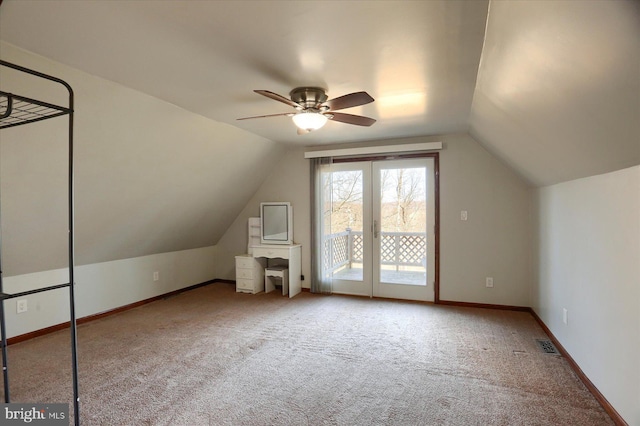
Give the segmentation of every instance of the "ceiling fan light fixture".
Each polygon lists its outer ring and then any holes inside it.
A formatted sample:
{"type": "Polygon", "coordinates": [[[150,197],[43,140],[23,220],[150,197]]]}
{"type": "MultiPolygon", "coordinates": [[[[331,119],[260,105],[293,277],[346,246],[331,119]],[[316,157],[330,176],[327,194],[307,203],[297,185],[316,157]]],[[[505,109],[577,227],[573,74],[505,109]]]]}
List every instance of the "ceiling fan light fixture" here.
{"type": "Polygon", "coordinates": [[[300,135],[322,128],[328,120],[349,124],[368,127],[377,122],[373,118],[346,113],[336,112],[340,110],[360,106],[375,101],[369,94],[363,91],[351,93],[329,100],[325,90],[318,87],[297,87],[290,92],[290,99],[276,93],[266,90],[254,90],[256,93],[294,108],[297,112],[291,113],[281,113],[239,118],[236,120],[242,120],[282,116],[290,116],[298,129],[300,135]]]}
{"type": "Polygon", "coordinates": [[[325,125],[328,119],[325,115],[317,112],[301,112],[293,115],[292,119],[297,127],[303,130],[311,131],[319,129],[325,125]]]}

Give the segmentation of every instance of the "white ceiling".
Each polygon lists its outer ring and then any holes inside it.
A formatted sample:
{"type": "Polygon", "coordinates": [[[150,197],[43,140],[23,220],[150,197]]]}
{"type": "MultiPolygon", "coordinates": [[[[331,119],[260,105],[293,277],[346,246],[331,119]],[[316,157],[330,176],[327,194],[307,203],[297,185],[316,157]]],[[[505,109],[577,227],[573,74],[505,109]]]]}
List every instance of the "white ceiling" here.
{"type": "Polygon", "coordinates": [[[279,143],[313,145],[467,132],[535,185],[544,185],[640,164],[640,2],[631,1],[367,1],[3,1],[0,16],[0,38],[19,47],[154,96],[214,120],[227,123],[279,143]],[[292,88],[304,85],[323,86],[332,98],[363,89],[376,99],[375,103],[343,111],[372,117],[379,121],[369,128],[331,122],[319,131],[299,137],[288,117],[235,121],[240,117],[288,112],[289,107],[251,92],[263,88],[286,96],[292,88]]]}
{"type": "Polygon", "coordinates": [[[2,4],[1,37],[7,42],[85,71],[152,95],[207,117],[236,126],[274,141],[309,145],[466,131],[483,41],[488,1],[405,2],[389,1],[358,2],[342,1],[55,1],[9,1],[2,4]],[[289,117],[236,121],[241,117],[293,111],[290,107],[253,93],[253,89],[265,89],[287,96],[296,86],[319,86],[327,89],[330,98],[361,90],[367,91],[377,100],[373,104],[343,111],[372,117],[379,121],[370,128],[331,122],[321,131],[299,137],[289,117]]]}

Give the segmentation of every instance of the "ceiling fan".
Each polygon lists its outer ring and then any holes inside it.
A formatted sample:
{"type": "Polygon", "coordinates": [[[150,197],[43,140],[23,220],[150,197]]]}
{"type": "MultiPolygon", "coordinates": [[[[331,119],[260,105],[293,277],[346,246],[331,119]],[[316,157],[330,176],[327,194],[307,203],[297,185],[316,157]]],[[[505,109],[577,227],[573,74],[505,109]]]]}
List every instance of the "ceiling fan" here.
{"type": "Polygon", "coordinates": [[[238,120],[283,116],[291,116],[298,129],[298,134],[304,134],[320,128],[329,120],[362,126],[371,126],[377,120],[367,117],[337,112],[335,111],[367,104],[375,100],[364,91],[351,93],[329,100],[324,89],[316,87],[297,87],[290,92],[290,99],[267,90],[253,90],[257,93],[295,108],[296,112],[274,114],[239,118],[238,120]]]}

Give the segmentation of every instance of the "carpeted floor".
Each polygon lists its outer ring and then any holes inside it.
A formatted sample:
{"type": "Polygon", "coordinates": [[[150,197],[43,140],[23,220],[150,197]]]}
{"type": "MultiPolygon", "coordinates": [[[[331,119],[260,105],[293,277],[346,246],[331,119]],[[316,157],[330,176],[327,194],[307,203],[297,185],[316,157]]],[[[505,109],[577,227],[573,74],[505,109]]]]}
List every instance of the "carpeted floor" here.
{"type": "MultiPolygon", "coordinates": [[[[530,314],[526,313],[303,293],[290,300],[275,293],[254,295],[236,294],[232,285],[217,283],[79,326],[79,347],[81,418],[83,425],[551,425],[607,425],[614,424],[561,357],[543,354],[534,339],[547,337],[530,314]]],[[[70,402],[72,398],[68,330],[9,346],[12,402],[70,402]]]]}

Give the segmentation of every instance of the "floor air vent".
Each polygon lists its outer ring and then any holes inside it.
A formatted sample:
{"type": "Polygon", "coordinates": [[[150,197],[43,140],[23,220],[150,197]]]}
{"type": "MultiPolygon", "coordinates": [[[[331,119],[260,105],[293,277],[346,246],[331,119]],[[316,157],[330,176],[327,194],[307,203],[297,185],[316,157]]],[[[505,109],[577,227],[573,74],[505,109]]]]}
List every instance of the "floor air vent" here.
{"type": "Polygon", "coordinates": [[[560,355],[560,353],[552,342],[549,340],[536,339],[536,341],[540,347],[541,349],[545,354],[560,355]]]}

